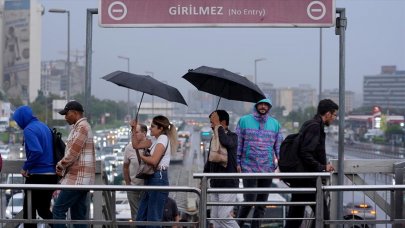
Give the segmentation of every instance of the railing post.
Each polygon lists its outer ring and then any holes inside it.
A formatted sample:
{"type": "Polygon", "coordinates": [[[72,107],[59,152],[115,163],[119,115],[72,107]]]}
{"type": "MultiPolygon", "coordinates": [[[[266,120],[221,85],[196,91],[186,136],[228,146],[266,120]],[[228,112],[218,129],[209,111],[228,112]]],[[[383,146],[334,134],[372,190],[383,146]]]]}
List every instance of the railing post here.
{"type": "Polygon", "coordinates": [[[207,222],[207,215],[206,217],[207,209],[207,198],[208,178],[205,176],[201,178],[201,187],[200,206],[200,216],[199,214],[200,222],[200,226],[198,227],[205,228],[206,228],[207,222]]]}
{"type": "Polygon", "coordinates": [[[32,211],[32,190],[30,189],[28,189],[26,190],[27,194],[27,214],[28,222],[30,222],[31,223],[33,219],[37,219],[32,217],[33,216],[32,211]]]}
{"type": "MultiPolygon", "coordinates": [[[[399,219],[404,217],[404,209],[403,211],[404,203],[404,199],[403,195],[404,191],[398,190],[397,191],[396,190],[391,198],[395,197],[395,201],[393,203],[392,201],[391,214],[394,219],[399,219]]],[[[395,183],[396,185],[400,185],[404,184],[404,182],[405,162],[398,162],[400,163],[395,163],[393,169],[395,177],[395,183]]],[[[394,223],[393,228],[399,228],[403,226],[400,224],[395,224],[394,223]]]]}
{"type": "Polygon", "coordinates": [[[323,227],[324,219],[323,221],[324,215],[324,197],[322,187],[322,179],[321,177],[317,177],[316,184],[316,211],[315,216],[316,228],[323,228],[323,227]]]}

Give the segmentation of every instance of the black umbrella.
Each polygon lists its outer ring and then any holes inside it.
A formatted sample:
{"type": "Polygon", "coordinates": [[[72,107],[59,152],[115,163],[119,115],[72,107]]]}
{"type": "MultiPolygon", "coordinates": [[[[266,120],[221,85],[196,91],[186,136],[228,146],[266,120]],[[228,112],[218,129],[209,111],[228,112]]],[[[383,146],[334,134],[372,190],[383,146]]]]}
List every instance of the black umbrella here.
{"type": "Polygon", "coordinates": [[[175,88],[171,86],[159,81],[148,75],[139,75],[127,72],[121,71],[115,71],[101,78],[114,83],[120,86],[142,92],[142,97],[136,115],[136,120],[138,116],[139,110],[145,92],[146,93],[151,95],[160,97],[169,101],[180,103],[186,105],[187,104],[180,92],[175,88]]]}
{"type": "Polygon", "coordinates": [[[252,82],[245,77],[229,71],[224,69],[202,66],[194,70],[191,70],[182,77],[195,86],[198,90],[206,92],[220,97],[217,107],[217,109],[221,98],[225,98],[231,100],[243,101],[250,102],[256,102],[262,99],[266,98],[264,94],[257,85],[252,82]]]}

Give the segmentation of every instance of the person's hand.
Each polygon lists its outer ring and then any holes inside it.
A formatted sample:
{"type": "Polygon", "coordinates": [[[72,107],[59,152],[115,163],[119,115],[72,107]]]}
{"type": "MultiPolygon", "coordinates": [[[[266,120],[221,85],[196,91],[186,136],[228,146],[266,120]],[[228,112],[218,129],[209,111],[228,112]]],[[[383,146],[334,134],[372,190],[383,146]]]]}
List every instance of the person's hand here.
{"type": "Polygon", "coordinates": [[[210,120],[212,124],[216,125],[220,125],[220,122],[219,117],[217,113],[218,112],[213,112],[211,115],[210,120]]]}
{"type": "Polygon", "coordinates": [[[20,172],[22,176],[27,177],[29,176],[29,174],[27,170],[23,170],[23,168],[20,172]]]}
{"type": "Polygon", "coordinates": [[[130,121],[130,127],[135,129],[137,125],[138,124],[136,119],[134,119],[130,121]]]}
{"type": "Polygon", "coordinates": [[[335,169],[332,164],[327,164],[326,167],[325,171],[327,172],[331,172],[335,171],[335,169]]]}
{"type": "Polygon", "coordinates": [[[63,167],[58,163],[56,166],[56,174],[59,176],[63,176],[63,167]]]}
{"type": "Polygon", "coordinates": [[[241,173],[241,167],[239,166],[237,166],[237,172],[240,173],[241,173]]]}

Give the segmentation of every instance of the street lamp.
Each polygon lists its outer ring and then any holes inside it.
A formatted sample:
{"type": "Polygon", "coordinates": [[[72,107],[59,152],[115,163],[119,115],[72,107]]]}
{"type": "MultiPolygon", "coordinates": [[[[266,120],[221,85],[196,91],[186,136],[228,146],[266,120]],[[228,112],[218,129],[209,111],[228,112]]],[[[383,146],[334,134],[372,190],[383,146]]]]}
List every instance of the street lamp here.
{"type": "Polygon", "coordinates": [[[257,58],[259,59],[255,59],[254,62],[254,83],[257,84],[257,62],[263,61],[267,59],[265,58],[257,58]]]}
{"type": "Polygon", "coordinates": [[[67,93],[67,101],[71,100],[70,99],[71,86],[70,67],[70,11],[65,9],[49,9],[49,11],[47,12],[54,13],[66,13],[67,15],[67,59],[66,68],[68,80],[67,93]]]}
{"type": "Polygon", "coordinates": [[[321,101],[322,97],[322,28],[320,28],[319,39],[319,90],[318,101],[321,101]]]}
{"type": "MultiPolygon", "coordinates": [[[[152,116],[154,116],[154,97],[152,94],[152,116]]],[[[149,71],[145,71],[146,74],[150,74],[150,76],[154,78],[154,72],[149,71]]]]}
{"type": "MultiPolygon", "coordinates": [[[[130,90],[128,87],[127,92],[127,118],[128,116],[131,120],[130,113],[130,90]]],[[[123,59],[127,61],[127,72],[130,73],[130,58],[128,57],[122,56],[118,56],[118,58],[123,59]]]]}

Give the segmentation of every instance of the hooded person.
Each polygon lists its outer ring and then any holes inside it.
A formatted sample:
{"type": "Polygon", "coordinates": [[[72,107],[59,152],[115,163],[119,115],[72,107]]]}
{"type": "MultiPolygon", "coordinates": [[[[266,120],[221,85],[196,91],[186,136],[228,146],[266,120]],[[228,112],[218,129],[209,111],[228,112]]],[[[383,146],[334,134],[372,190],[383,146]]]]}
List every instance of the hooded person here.
{"type": "MultiPolygon", "coordinates": [[[[25,177],[25,184],[57,184],[57,179],[53,155],[53,143],[51,130],[47,125],[37,119],[34,115],[32,109],[28,106],[21,106],[14,111],[13,118],[20,128],[23,129],[24,143],[24,147],[26,155],[26,159],[20,173],[25,177]]],[[[36,213],[44,219],[52,219],[53,217],[50,208],[53,190],[32,190],[32,197],[30,198],[32,206],[32,218],[36,219],[36,213]]],[[[27,193],[25,190],[24,199],[24,217],[26,220],[28,213],[27,208],[28,204],[27,193]]],[[[37,224],[24,224],[24,227],[37,227],[37,224]]]]}
{"type": "MultiPolygon", "coordinates": [[[[280,131],[281,127],[278,121],[269,114],[272,104],[271,99],[263,99],[254,104],[253,113],[241,117],[238,123],[236,130],[238,137],[237,160],[237,168],[238,172],[247,173],[261,173],[274,172],[277,167],[276,160],[278,159],[280,147],[283,137],[280,131]]],[[[271,186],[272,180],[268,178],[266,179],[244,179],[243,184],[244,188],[263,188],[271,186]]],[[[244,201],[249,202],[265,202],[268,198],[268,193],[263,194],[244,194],[244,201]]],[[[240,218],[246,218],[253,206],[247,205],[240,208],[238,216],[240,218]]],[[[264,206],[254,206],[253,218],[262,218],[264,215],[264,206]]],[[[254,220],[251,225],[251,228],[260,227],[262,221],[254,220]]],[[[239,219],[238,223],[241,228],[245,221],[239,219]]]]}

